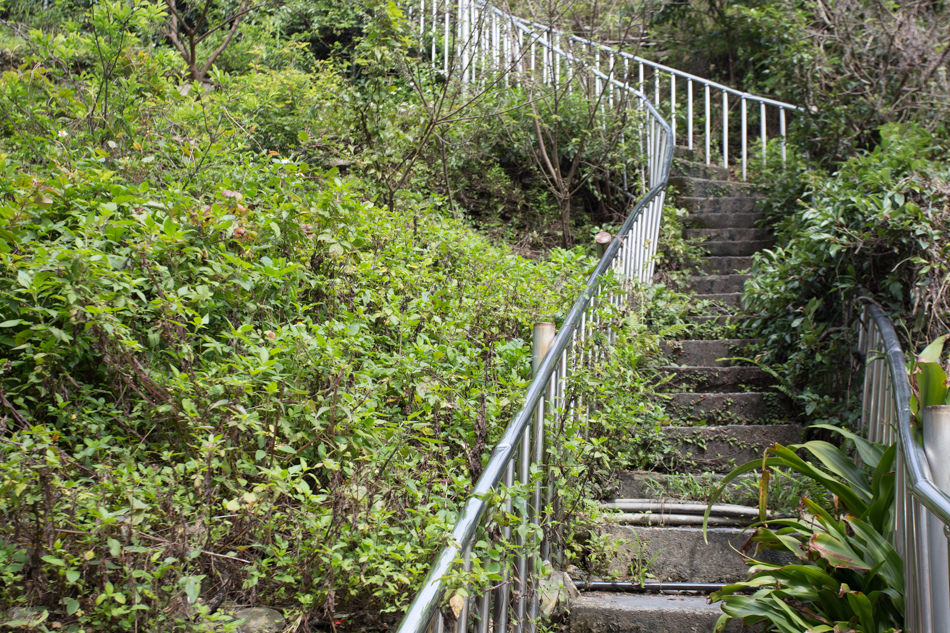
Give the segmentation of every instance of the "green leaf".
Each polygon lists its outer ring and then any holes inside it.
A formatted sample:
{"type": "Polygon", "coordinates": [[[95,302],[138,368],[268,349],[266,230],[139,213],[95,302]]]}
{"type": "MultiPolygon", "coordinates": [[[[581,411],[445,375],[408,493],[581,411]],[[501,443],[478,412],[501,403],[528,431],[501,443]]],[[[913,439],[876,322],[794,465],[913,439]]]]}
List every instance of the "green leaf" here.
{"type": "Polygon", "coordinates": [[[944,335],[937,338],[931,343],[917,356],[918,362],[939,363],[944,344],[949,335],[944,335]]]}
{"type": "Polygon", "coordinates": [[[200,591],[200,583],[204,576],[190,576],[182,578],[179,582],[183,585],[187,597],[190,604],[195,604],[198,599],[200,591]]]}
{"type": "Polygon", "coordinates": [[[50,564],[57,566],[66,566],[66,562],[60,558],[56,558],[52,556],[47,555],[41,557],[42,560],[50,564]]]}
{"type": "Polygon", "coordinates": [[[62,603],[66,606],[67,615],[72,615],[76,613],[80,607],[80,603],[76,600],[72,598],[67,597],[62,599],[62,603]]]}
{"type": "Polygon", "coordinates": [[[869,502],[871,498],[871,492],[867,482],[867,478],[863,470],[856,465],[842,450],[827,442],[821,441],[810,441],[804,445],[807,450],[817,457],[826,468],[849,484],[854,490],[866,498],[869,502]]]}
{"type": "Polygon", "coordinates": [[[917,365],[917,381],[920,394],[920,405],[924,407],[945,404],[947,399],[948,387],[946,386],[947,378],[946,374],[940,365],[934,362],[919,362],[917,365]]]}
{"type": "Polygon", "coordinates": [[[868,565],[852,547],[844,542],[824,533],[817,533],[809,540],[809,548],[818,554],[834,567],[865,571],[869,570],[874,565],[868,565]]]}

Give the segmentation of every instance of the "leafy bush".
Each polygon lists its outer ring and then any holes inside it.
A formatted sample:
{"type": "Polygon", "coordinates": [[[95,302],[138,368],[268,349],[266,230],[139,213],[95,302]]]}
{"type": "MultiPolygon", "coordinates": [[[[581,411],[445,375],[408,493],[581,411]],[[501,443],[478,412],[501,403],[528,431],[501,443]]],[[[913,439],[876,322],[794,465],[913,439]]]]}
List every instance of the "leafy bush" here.
{"type": "Polygon", "coordinates": [[[792,201],[799,193],[805,201],[794,208],[779,203],[771,208],[779,245],[755,255],[753,277],[746,285],[742,301],[751,311],[764,316],[750,323],[764,340],[762,362],[784,363],[790,377],[801,388],[810,387],[809,414],[828,395],[846,391],[852,367],[842,367],[841,359],[849,358],[853,335],[849,327],[856,315],[851,305],[865,291],[886,304],[889,314],[904,321],[913,338],[932,339],[945,330],[950,309],[943,291],[950,266],[946,239],[950,210],[945,139],[910,124],[881,128],[881,144],[871,152],[854,155],[831,177],[796,169],[779,186],[779,200],[792,201]]]}
{"type": "Polygon", "coordinates": [[[331,611],[360,604],[396,610],[441,539],[458,495],[478,473],[484,452],[502,429],[527,378],[529,351],[524,341],[534,320],[559,311],[581,282],[569,272],[589,266],[580,253],[558,252],[548,261],[529,262],[436,215],[388,212],[360,199],[353,182],[299,165],[245,155],[215,158],[218,174],[231,167],[216,194],[203,200],[178,191],[132,184],[79,149],[70,172],[37,172],[2,154],[2,287],[3,402],[6,416],[2,478],[5,544],[31,561],[9,579],[2,602],[43,604],[83,627],[105,630],[147,625],[169,627],[189,613],[197,599],[224,587],[246,599],[331,611]]]}
{"type": "MultiPolygon", "coordinates": [[[[67,631],[199,629],[223,599],[286,607],[313,624],[345,611],[386,614],[399,611],[445,537],[457,506],[515,408],[530,374],[528,339],[533,322],[563,314],[592,264],[582,250],[554,250],[533,262],[478,235],[461,221],[442,218],[443,200],[411,179],[394,209],[382,209],[370,201],[381,189],[358,160],[349,177],[304,163],[351,150],[353,109],[334,114],[326,105],[349,89],[329,66],[318,78],[291,68],[216,76],[216,91],[183,94],[169,72],[178,62],[147,43],[146,34],[108,25],[121,66],[97,65],[93,40],[84,31],[30,32],[19,39],[21,65],[3,74],[0,90],[0,207],[0,421],[0,514],[0,608],[32,604],[46,608],[67,631]],[[73,73],[71,63],[91,64],[85,74],[73,73]]],[[[565,467],[582,470],[603,460],[590,451],[599,438],[579,436],[566,443],[565,467]]],[[[399,108],[400,92],[384,108],[395,117],[415,115],[399,108]]],[[[396,136],[402,152],[415,140],[396,136]]]]}
{"type": "Polygon", "coordinates": [[[946,120],[950,89],[946,76],[949,56],[939,43],[946,39],[949,21],[946,5],[927,3],[901,3],[885,6],[865,0],[847,0],[833,5],[797,2],[763,2],[759,0],[732,0],[725,2],[706,0],[666,0],[657,4],[648,25],[667,64],[754,93],[769,94],[806,110],[797,115],[789,131],[821,164],[836,165],[849,158],[855,149],[872,149],[879,141],[879,126],[911,121],[933,132],[946,120]]]}
{"type": "Polygon", "coordinates": [[[761,547],[767,547],[789,556],[793,562],[785,564],[749,560],[751,575],[747,581],[732,584],[713,594],[712,600],[721,600],[723,613],[716,627],[720,632],[730,620],[740,618],[744,625],[765,624],[765,630],[789,633],[853,630],[862,633],[898,632],[903,626],[903,561],[890,542],[893,528],[896,444],[887,448],[830,425],[817,426],[843,435],[853,443],[865,466],[856,466],[847,452],[826,442],[818,441],[787,447],[775,444],[763,457],[738,468],[724,478],[723,484],[709,503],[714,503],[727,482],[743,473],[762,469],[760,507],[764,508],[768,499],[770,477],[775,468],[788,469],[819,484],[837,500],[836,512],[830,512],[820,503],[803,496],[800,517],[769,520],[756,529],[753,540],[761,547]],[[799,448],[812,454],[815,463],[805,461],[795,453],[799,448]]]}

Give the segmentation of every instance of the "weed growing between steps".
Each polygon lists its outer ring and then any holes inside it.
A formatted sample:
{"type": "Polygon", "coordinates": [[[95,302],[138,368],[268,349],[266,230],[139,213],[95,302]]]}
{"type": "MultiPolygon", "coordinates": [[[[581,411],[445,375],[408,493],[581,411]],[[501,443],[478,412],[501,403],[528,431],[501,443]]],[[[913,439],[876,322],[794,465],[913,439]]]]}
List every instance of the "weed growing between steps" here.
{"type": "MultiPolygon", "coordinates": [[[[771,477],[768,507],[770,512],[786,515],[792,514],[799,509],[802,497],[806,496],[814,500],[828,510],[834,506],[830,498],[818,482],[799,476],[787,470],[773,469],[771,477]]],[[[699,473],[674,473],[666,475],[661,479],[645,479],[645,484],[650,493],[650,498],[684,501],[708,502],[721,486],[723,477],[709,472],[699,473]]],[[[757,506],[760,493],[760,483],[752,475],[734,478],[719,494],[716,502],[721,503],[751,506],[757,506]]]]}

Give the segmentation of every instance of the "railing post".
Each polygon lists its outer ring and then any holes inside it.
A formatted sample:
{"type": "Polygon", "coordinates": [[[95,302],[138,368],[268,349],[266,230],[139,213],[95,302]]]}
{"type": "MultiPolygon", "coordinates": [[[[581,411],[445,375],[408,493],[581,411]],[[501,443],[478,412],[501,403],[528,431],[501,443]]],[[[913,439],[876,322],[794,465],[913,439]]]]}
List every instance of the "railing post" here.
{"type": "Polygon", "coordinates": [[[550,322],[539,322],[534,325],[532,345],[532,369],[533,375],[536,374],[555,338],[555,325],[550,322]]]}
{"type": "MultiPolygon", "coordinates": [[[[950,631],[950,558],[948,558],[948,542],[943,521],[928,511],[927,516],[927,527],[930,550],[930,576],[932,627],[934,632],[950,631]]],[[[943,493],[950,494],[950,461],[947,457],[950,453],[950,405],[922,407],[924,450],[935,486],[943,493]]]]}
{"type": "Polygon", "coordinates": [[[612,234],[601,230],[594,238],[596,251],[598,258],[603,258],[604,255],[612,239],[612,234]]]}

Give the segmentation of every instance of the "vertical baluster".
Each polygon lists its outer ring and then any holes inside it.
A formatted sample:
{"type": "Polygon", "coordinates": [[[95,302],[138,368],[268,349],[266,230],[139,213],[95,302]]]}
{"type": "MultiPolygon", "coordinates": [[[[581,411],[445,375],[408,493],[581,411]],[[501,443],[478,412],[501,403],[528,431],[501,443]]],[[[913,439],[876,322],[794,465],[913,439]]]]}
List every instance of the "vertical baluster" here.
{"type": "Polygon", "coordinates": [[[722,119],[723,123],[723,146],[722,150],[723,160],[723,167],[728,169],[728,92],[723,91],[722,119]]]}
{"type": "Polygon", "coordinates": [[[431,24],[432,22],[431,37],[431,62],[433,71],[434,73],[436,68],[437,40],[438,27],[437,18],[437,8],[438,0],[432,0],[432,17],[431,24]]]}
{"type": "MultiPolygon", "coordinates": [[[[514,633],[524,633],[524,626],[527,613],[528,581],[528,569],[529,555],[526,550],[528,545],[524,536],[516,535],[515,539],[519,549],[515,559],[517,584],[516,588],[514,633]]],[[[522,489],[527,489],[530,478],[531,452],[531,425],[527,425],[523,431],[518,449],[517,479],[522,489]]],[[[531,504],[529,499],[524,499],[519,508],[520,521],[524,525],[531,523],[531,504]]]]}
{"type": "Polygon", "coordinates": [[[478,622],[476,629],[476,633],[489,633],[490,629],[491,609],[491,604],[490,600],[491,594],[489,590],[485,589],[480,595],[476,602],[476,615],[478,622]]]}
{"type": "Polygon", "coordinates": [[[917,563],[916,545],[915,500],[905,488],[905,550],[903,554],[905,574],[905,622],[908,631],[924,631],[920,619],[920,581],[921,573],[917,563]]]}
{"type": "MultiPolygon", "coordinates": [[[[928,512],[928,519],[930,571],[932,624],[934,631],[950,631],[950,577],[948,543],[943,521],[933,513],[928,512]]],[[[950,418],[943,407],[926,407],[922,409],[923,445],[925,455],[935,487],[944,494],[950,494],[950,461],[946,458],[950,450],[950,418]]]]}
{"type": "Polygon", "coordinates": [[[692,79],[687,79],[687,114],[688,136],[688,147],[691,151],[693,148],[693,83],[692,79]]]}
{"type": "Polygon", "coordinates": [[[425,8],[425,0],[420,0],[420,24],[419,28],[420,38],[420,50],[424,55],[425,47],[425,19],[426,15],[425,8]]]}
{"type": "Polygon", "coordinates": [[[649,259],[647,275],[643,282],[647,284],[652,283],[655,265],[655,259],[658,243],[658,237],[662,216],[662,211],[665,200],[665,189],[658,194],[655,200],[655,208],[653,225],[650,237],[649,259]]]}
{"type": "Polygon", "coordinates": [[[670,80],[670,100],[671,104],[670,109],[671,114],[670,117],[670,121],[672,133],[672,139],[675,146],[676,138],[676,75],[671,73],[670,80]]]}
{"type": "Polygon", "coordinates": [[[762,158],[761,162],[764,170],[767,164],[767,155],[766,157],[767,145],[766,112],[766,106],[764,102],[760,102],[760,126],[761,142],[762,158]]]}
{"type": "Polygon", "coordinates": [[[638,64],[638,90],[642,95],[644,88],[644,65],[641,61],[638,64]]]}
{"type": "Polygon", "coordinates": [[[705,114],[705,162],[707,166],[711,164],[711,101],[710,86],[705,83],[704,88],[705,114]]]}
{"type": "Polygon", "coordinates": [[[660,108],[660,73],[657,68],[653,68],[654,84],[654,94],[655,102],[654,104],[658,111],[660,108]]]}
{"type": "MultiPolygon", "coordinates": [[[[455,633],[466,633],[471,599],[470,597],[466,597],[456,622],[455,633]]],[[[463,563],[465,572],[470,572],[472,564],[471,558],[472,550],[471,542],[465,549],[463,555],[463,563]]]]}
{"type": "Polygon", "coordinates": [[[455,59],[459,78],[464,84],[465,78],[465,52],[464,29],[464,0],[457,0],[456,7],[455,42],[455,59]]]}
{"type": "MultiPolygon", "coordinates": [[[[927,527],[927,518],[929,513],[916,499],[913,501],[914,511],[915,539],[915,558],[918,583],[918,598],[917,603],[920,607],[918,612],[919,630],[928,633],[943,633],[935,630],[930,606],[933,602],[935,588],[931,584],[931,556],[929,547],[927,527]]],[[[938,599],[944,600],[942,593],[938,599]]]]}
{"type": "MultiPolygon", "coordinates": [[[[511,596],[512,571],[509,556],[506,554],[502,564],[502,580],[495,589],[494,606],[495,610],[494,617],[494,631],[503,632],[508,630],[510,600],[511,596]]],[[[505,511],[508,516],[513,515],[513,504],[510,491],[514,484],[515,459],[510,459],[505,472],[505,486],[508,491],[505,503],[505,511]]],[[[501,527],[503,547],[510,547],[512,538],[512,528],[509,524],[501,527]]]]}
{"type": "Polygon", "coordinates": [[[785,108],[779,108],[780,118],[781,149],[783,166],[786,164],[786,119],[785,108]]]}
{"type": "Polygon", "coordinates": [[[555,72],[553,66],[557,63],[555,54],[553,50],[553,44],[554,40],[553,35],[549,30],[541,32],[538,37],[541,48],[541,66],[540,71],[543,85],[552,85],[555,72]]]}
{"type": "Polygon", "coordinates": [[[443,21],[444,31],[443,53],[444,57],[443,64],[443,73],[448,76],[449,68],[449,57],[450,35],[450,10],[448,0],[445,0],[444,5],[443,21]]]}
{"type": "Polygon", "coordinates": [[[864,335],[864,339],[861,343],[861,350],[864,354],[865,361],[864,368],[864,384],[862,385],[863,391],[861,395],[861,424],[860,433],[870,440],[871,436],[871,386],[874,382],[871,378],[871,363],[866,361],[874,348],[871,343],[874,338],[874,333],[873,322],[870,314],[865,308],[864,315],[865,324],[864,335]]]}
{"type": "Polygon", "coordinates": [[[492,29],[493,33],[492,48],[492,67],[497,74],[500,74],[502,70],[501,65],[501,30],[500,21],[497,15],[492,12],[492,29]]]}
{"type": "Polygon", "coordinates": [[[523,32],[514,24],[511,26],[513,42],[511,53],[511,67],[513,72],[517,73],[514,82],[523,73],[523,57],[522,53],[523,47],[523,32]]]}
{"type": "Polygon", "coordinates": [[[744,96],[740,99],[741,105],[741,156],[742,178],[743,182],[747,180],[747,102],[744,96]]]}

